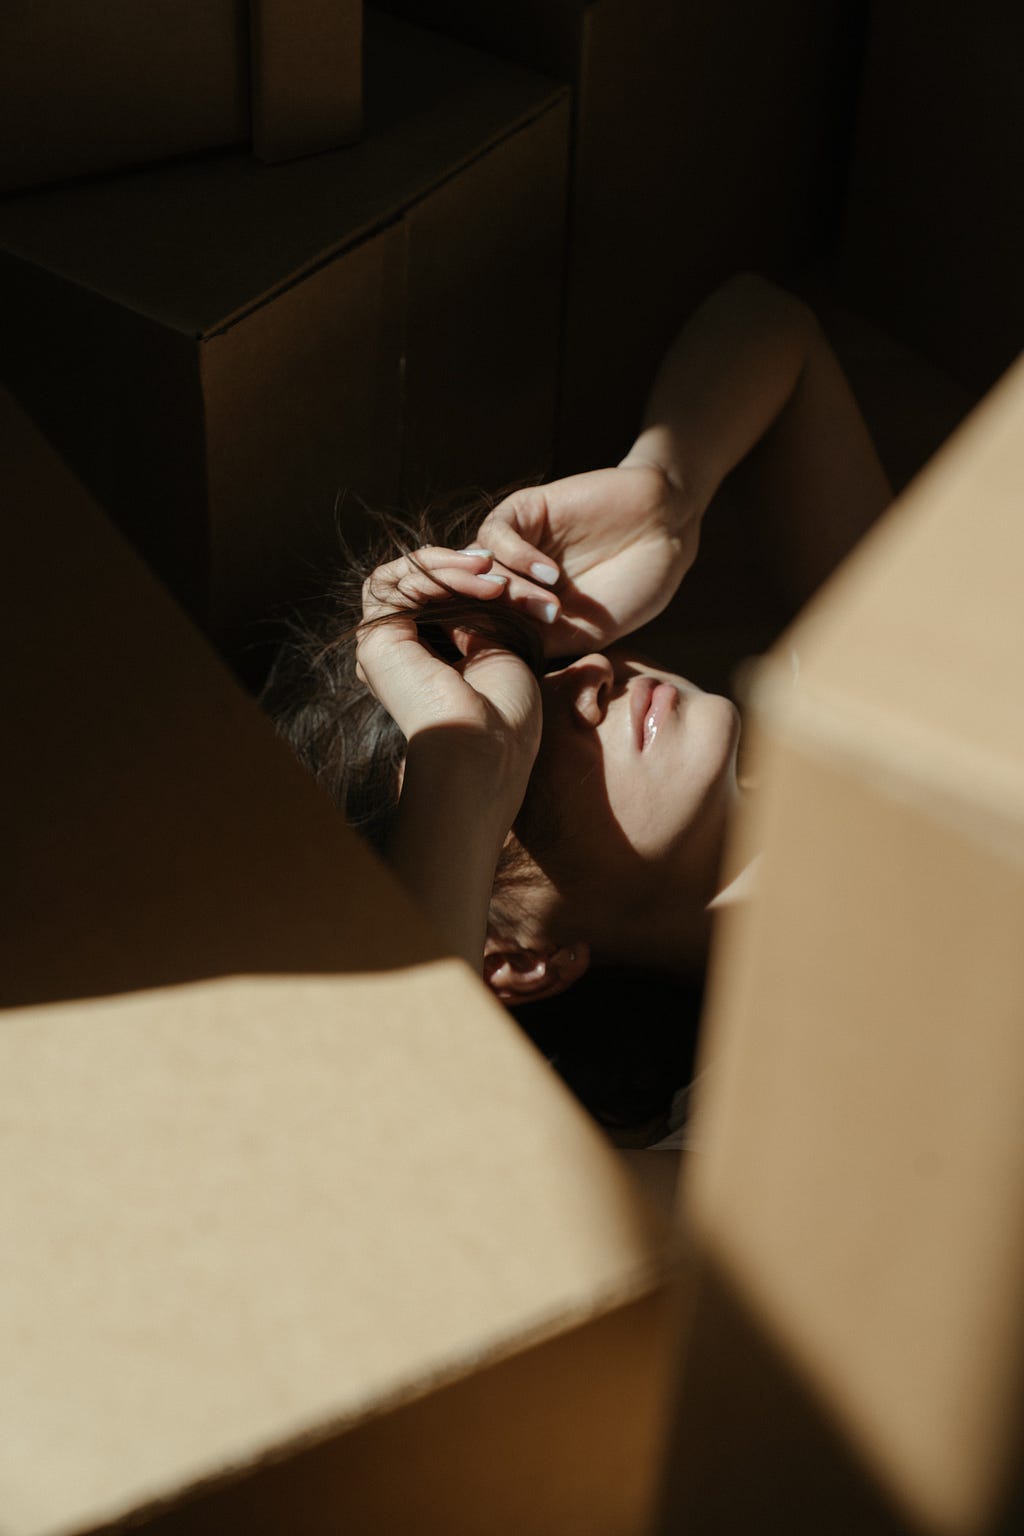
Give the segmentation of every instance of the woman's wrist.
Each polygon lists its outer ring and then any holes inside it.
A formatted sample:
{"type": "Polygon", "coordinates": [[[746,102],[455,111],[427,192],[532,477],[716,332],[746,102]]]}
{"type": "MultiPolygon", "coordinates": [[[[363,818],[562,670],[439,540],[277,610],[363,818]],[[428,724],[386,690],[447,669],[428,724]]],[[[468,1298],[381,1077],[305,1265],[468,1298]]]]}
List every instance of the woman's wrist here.
{"type": "Polygon", "coordinates": [[[451,807],[452,813],[497,836],[499,848],[521,805],[535,757],[537,743],[525,744],[510,732],[477,732],[460,726],[444,725],[418,733],[407,745],[402,785],[403,797],[415,785],[417,796],[433,796],[438,803],[451,807]]]}
{"type": "Polygon", "coordinates": [[[525,782],[506,784],[501,775],[501,755],[492,744],[446,727],[422,733],[409,743],[400,798],[385,853],[388,864],[433,924],[439,936],[477,971],[481,969],[491,892],[498,858],[525,790],[525,782]]]}
{"type": "Polygon", "coordinates": [[[678,537],[695,522],[700,522],[715,489],[701,486],[688,468],[680,462],[673,433],[664,425],[655,425],[642,430],[617,468],[627,470],[647,469],[658,476],[660,483],[660,495],[664,506],[666,531],[678,537]]]}
{"type": "Polygon", "coordinates": [[[767,432],[795,390],[817,323],[803,302],[754,274],[740,274],[712,293],[688,319],[666,352],[648,397],[644,425],[625,462],[642,458],[660,465],[688,503],[690,513],[701,517],[725,478],[767,432]]]}

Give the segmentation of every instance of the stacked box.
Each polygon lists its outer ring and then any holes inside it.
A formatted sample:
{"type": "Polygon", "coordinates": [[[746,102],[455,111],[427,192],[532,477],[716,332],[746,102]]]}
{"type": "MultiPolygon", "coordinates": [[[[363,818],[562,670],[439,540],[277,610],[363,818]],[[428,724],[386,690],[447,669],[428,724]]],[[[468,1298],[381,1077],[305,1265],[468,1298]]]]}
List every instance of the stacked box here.
{"type": "Polygon", "coordinates": [[[9,384],[83,480],[175,590],[235,652],[252,637],[248,625],[310,586],[312,572],[336,551],[335,509],[350,528],[361,500],[374,505],[543,474],[551,455],[562,271],[567,119],[565,87],[383,18],[367,37],[367,135],[352,149],[269,169],[238,155],[23,197],[0,210],[5,365],[9,384]]]}
{"type": "Polygon", "coordinates": [[[558,462],[564,472],[615,462],[630,446],[658,360],[684,316],[713,285],[745,267],[777,271],[791,264],[806,265],[828,245],[838,215],[839,163],[852,104],[861,8],[834,0],[787,0],[768,6],[756,0],[732,0],[712,6],[689,0],[498,0],[483,6],[467,0],[386,0],[387,8],[574,83],[575,128],[558,462]]]}
{"type": "Polygon", "coordinates": [[[358,141],[362,122],[362,47],[363,5],[357,0],[305,0],[297,7],[294,0],[249,0],[251,56],[252,137],[254,152],[263,161],[276,162],[358,141]]]}
{"type": "Polygon", "coordinates": [[[96,0],[84,7],[64,0],[36,0],[31,6],[5,6],[0,24],[0,192],[246,142],[252,135],[257,155],[273,160],[334,147],[358,139],[361,115],[361,6],[354,0],[303,0],[286,8],[270,0],[256,0],[251,9],[237,0],[199,0],[184,8],[168,0],[96,0]]]}

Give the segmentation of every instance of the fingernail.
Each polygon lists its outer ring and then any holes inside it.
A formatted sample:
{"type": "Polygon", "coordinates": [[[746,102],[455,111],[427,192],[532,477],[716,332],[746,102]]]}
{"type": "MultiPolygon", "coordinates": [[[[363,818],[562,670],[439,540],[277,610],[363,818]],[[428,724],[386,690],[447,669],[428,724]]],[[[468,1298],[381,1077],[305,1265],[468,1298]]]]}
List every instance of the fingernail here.
{"type": "Polygon", "coordinates": [[[524,600],[524,606],[529,613],[543,622],[549,624],[554,622],[558,613],[557,604],[539,598],[529,597],[524,600]]]}
{"type": "Polygon", "coordinates": [[[547,564],[536,562],[530,565],[530,573],[538,580],[547,584],[553,584],[558,578],[559,573],[557,568],[547,564]]]}
{"type": "Polygon", "coordinates": [[[477,579],[503,585],[509,580],[507,576],[494,573],[482,573],[477,579]]]}
{"type": "Polygon", "coordinates": [[[480,547],[467,547],[458,552],[466,555],[493,558],[493,552],[488,549],[480,547]]]}

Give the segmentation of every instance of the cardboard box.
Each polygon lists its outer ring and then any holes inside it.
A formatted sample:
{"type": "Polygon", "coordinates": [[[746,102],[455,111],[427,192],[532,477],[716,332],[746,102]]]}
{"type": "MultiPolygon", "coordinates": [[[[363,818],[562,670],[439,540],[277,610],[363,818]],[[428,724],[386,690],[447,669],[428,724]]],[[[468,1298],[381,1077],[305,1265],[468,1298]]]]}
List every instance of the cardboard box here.
{"type": "Polygon", "coordinates": [[[774,271],[808,263],[828,248],[838,216],[839,165],[853,109],[857,19],[848,5],[824,0],[732,0],[712,6],[677,0],[505,0],[386,0],[387,8],[574,83],[574,144],[558,460],[562,473],[617,461],[631,445],[656,366],[683,319],[714,285],[743,268],[774,271]]]}
{"type": "Polygon", "coordinates": [[[1024,366],[1018,364],[907,491],[761,667],[752,689],[758,789],[737,832],[746,855],[761,851],[755,899],[734,916],[715,955],[703,1056],[706,1071],[685,1204],[699,1275],[682,1375],[663,1530],[902,1531],[969,1536],[1019,1529],[1024,1395],[1024,1167],[1024,728],[1022,564],[1024,560],[1024,366]]]}
{"type": "Polygon", "coordinates": [[[562,274],[568,93],[545,79],[383,17],[367,36],[367,137],[353,149],[270,169],[239,155],[21,198],[0,210],[0,309],[8,383],[95,495],[183,599],[238,654],[270,607],[301,594],[336,547],[335,509],[351,529],[360,501],[393,507],[401,498],[543,474],[551,456],[562,274]]]}
{"type": "Polygon", "coordinates": [[[577,81],[580,64],[580,42],[582,19],[589,0],[493,0],[484,7],[471,0],[374,0],[374,8],[402,16],[417,24],[466,41],[558,79],[577,81]]]}
{"type": "Polygon", "coordinates": [[[361,6],[354,0],[307,0],[284,7],[275,0],[253,0],[251,57],[248,6],[237,0],[194,0],[186,9],[170,0],[93,0],[86,6],[63,0],[34,0],[34,4],[5,6],[0,21],[0,192],[246,142],[253,136],[257,154],[272,160],[342,145],[358,138],[361,103],[361,6]]]}
{"type": "Polygon", "coordinates": [[[597,1130],[479,980],[443,950],[390,878],[302,771],[255,706],[6,396],[0,402],[0,475],[10,523],[3,564],[4,714],[16,726],[5,755],[0,1055],[5,1086],[0,1184],[6,1259],[0,1270],[0,1499],[9,1536],[99,1531],[127,1515],[156,1529],[286,1532],[409,1530],[633,1533],[649,1508],[663,1411],[668,1233],[597,1130]]]}
{"type": "Polygon", "coordinates": [[[253,149],[261,160],[275,162],[356,142],[360,135],[362,119],[362,42],[363,8],[359,0],[305,0],[297,10],[294,0],[250,0],[253,149]]]}
{"type": "Polygon", "coordinates": [[[85,7],[62,0],[38,0],[33,5],[5,6],[0,27],[0,96],[3,130],[0,134],[0,190],[4,191],[245,141],[249,134],[249,82],[244,41],[245,9],[237,0],[205,0],[189,7],[187,16],[173,0],[148,0],[143,6],[120,0],[93,0],[85,7]]]}
{"type": "Polygon", "coordinates": [[[1024,15],[1015,0],[991,0],[981,8],[959,0],[936,7],[923,0],[893,0],[873,8],[841,253],[842,280],[851,299],[977,394],[989,388],[1015,357],[1024,340],[1024,301],[1019,276],[1024,263],[1024,112],[1020,101],[1024,71],[1024,15]]]}

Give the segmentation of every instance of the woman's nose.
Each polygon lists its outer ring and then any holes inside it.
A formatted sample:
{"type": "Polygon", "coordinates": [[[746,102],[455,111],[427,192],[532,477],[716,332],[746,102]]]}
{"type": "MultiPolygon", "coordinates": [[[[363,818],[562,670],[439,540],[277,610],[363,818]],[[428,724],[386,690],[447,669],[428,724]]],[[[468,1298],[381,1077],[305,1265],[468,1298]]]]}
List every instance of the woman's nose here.
{"type": "Polygon", "coordinates": [[[571,680],[573,707],[580,721],[590,727],[597,727],[604,719],[612,695],[614,683],[614,671],[611,663],[606,655],[594,652],[578,659],[566,670],[571,680]]]}

